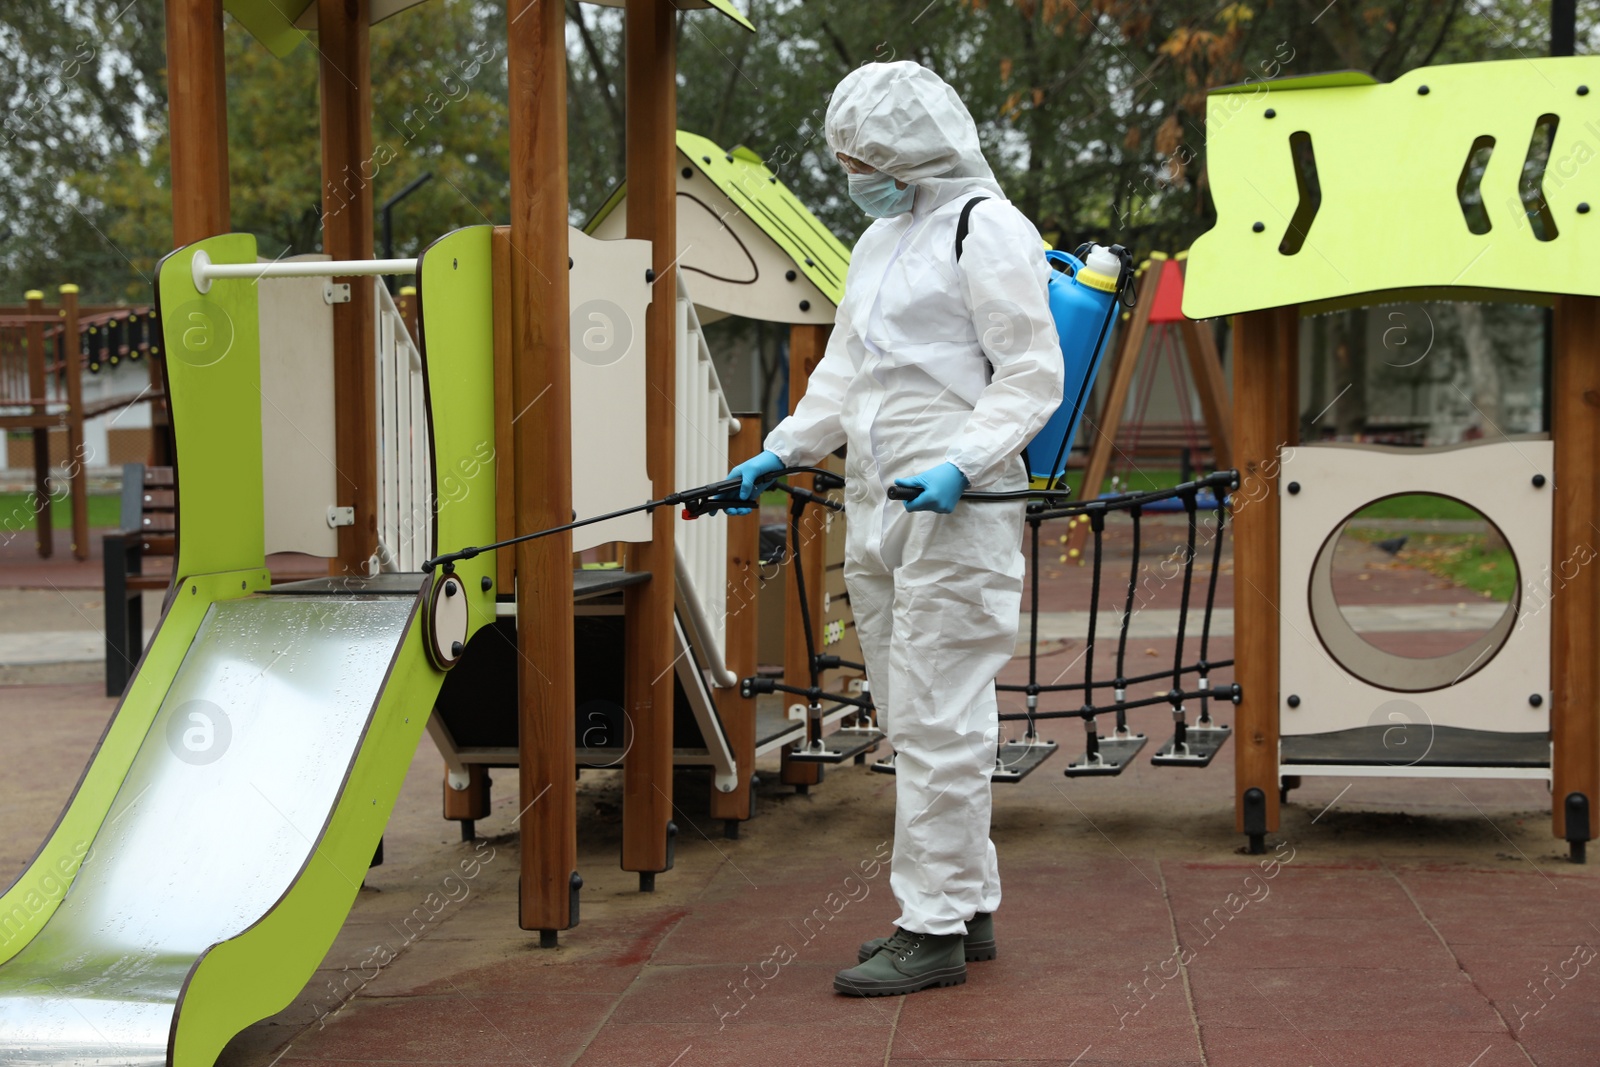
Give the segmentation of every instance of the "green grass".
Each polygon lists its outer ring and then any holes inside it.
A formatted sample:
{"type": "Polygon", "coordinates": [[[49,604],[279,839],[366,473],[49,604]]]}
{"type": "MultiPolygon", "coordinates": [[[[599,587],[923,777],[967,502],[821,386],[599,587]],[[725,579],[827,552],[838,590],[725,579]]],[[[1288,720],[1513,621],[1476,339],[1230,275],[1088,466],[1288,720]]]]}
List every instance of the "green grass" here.
{"type": "Polygon", "coordinates": [[[1396,558],[1396,563],[1420,569],[1493,601],[1508,602],[1515,595],[1519,575],[1512,554],[1506,547],[1489,547],[1487,538],[1481,534],[1418,533],[1379,529],[1346,529],[1345,535],[1370,543],[1405,535],[1408,539],[1396,558]]]}
{"type": "Polygon", "coordinates": [[[1402,550],[1401,559],[1455,584],[1478,593],[1486,598],[1501,602],[1510,602],[1516,591],[1518,574],[1511,552],[1505,548],[1489,548],[1484,538],[1478,535],[1426,535],[1416,550],[1402,550]]]}
{"type": "MultiPolygon", "coordinates": [[[[0,530],[14,531],[34,528],[36,515],[31,492],[6,492],[0,494],[0,530]]],[[[120,494],[92,494],[87,497],[89,524],[90,528],[113,528],[120,524],[120,494]]],[[[71,528],[71,500],[64,495],[52,500],[51,509],[52,522],[57,529],[71,528]]]]}
{"type": "Polygon", "coordinates": [[[1413,493],[1388,498],[1374,503],[1356,513],[1353,517],[1362,519],[1391,518],[1435,520],[1482,519],[1482,515],[1470,506],[1455,500],[1432,494],[1413,493]]]}
{"type": "MultiPolygon", "coordinates": [[[[1148,468],[1116,472],[1119,480],[1114,490],[1120,493],[1152,491],[1171,488],[1180,484],[1180,471],[1176,469],[1171,470],[1148,468]]],[[[1082,482],[1082,472],[1071,472],[1068,479],[1075,489],[1082,482]]],[[[1107,478],[1102,487],[1102,493],[1113,491],[1111,479],[1107,478]]],[[[1208,472],[1195,471],[1190,478],[1197,478],[1208,472]]]]}

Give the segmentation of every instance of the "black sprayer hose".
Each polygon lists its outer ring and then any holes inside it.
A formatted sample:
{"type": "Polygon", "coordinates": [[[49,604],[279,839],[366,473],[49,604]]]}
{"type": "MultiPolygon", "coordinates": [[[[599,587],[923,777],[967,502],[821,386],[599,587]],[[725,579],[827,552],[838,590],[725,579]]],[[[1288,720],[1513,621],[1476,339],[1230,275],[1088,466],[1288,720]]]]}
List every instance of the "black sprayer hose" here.
{"type": "MultiPolygon", "coordinates": [[[[473,558],[484,552],[568,531],[643,511],[647,512],[663,506],[685,506],[691,515],[702,514],[717,507],[733,507],[757,503],[737,496],[713,502],[713,498],[739,491],[742,485],[742,479],[732,478],[671,494],[660,499],[542,530],[513,537],[486,545],[464,548],[455,552],[442,554],[423,562],[422,570],[429,573],[437,566],[451,567],[457,561],[473,558]]],[[[784,467],[763,477],[763,483],[791,474],[816,474],[832,477],[831,472],[808,466],[784,467]]]]}

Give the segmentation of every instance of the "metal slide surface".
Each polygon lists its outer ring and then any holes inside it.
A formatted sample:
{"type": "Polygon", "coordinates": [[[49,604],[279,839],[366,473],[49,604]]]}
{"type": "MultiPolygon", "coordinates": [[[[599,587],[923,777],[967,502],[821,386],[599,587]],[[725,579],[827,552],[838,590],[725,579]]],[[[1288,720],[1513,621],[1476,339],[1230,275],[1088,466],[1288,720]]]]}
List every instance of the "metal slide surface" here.
{"type": "MultiPolygon", "coordinates": [[[[274,908],[302,875],[329,823],[408,630],[416,598],[414,583],[403,595],[256,595],[212,603],[175,675],[104,822],[61,904],[38,935],[0,969],[0,1063],[9,1065],[166,1064],[186,981],[209,949],[238,936],[274,908]]],[[[358,887],[365,869],[340,872],[358,887]]]]}

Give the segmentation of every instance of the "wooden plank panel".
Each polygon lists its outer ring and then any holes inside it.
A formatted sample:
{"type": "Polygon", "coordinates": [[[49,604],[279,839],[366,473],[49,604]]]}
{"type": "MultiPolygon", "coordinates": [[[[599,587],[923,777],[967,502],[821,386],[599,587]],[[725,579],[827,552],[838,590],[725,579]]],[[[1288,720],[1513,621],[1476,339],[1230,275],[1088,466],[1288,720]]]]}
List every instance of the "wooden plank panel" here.
{"type": "MultiPolygon", "coordinates": [[[[652,241],[654,289],[644,326],[647,383],[646,426],[649,474],[656,498],[672,493],[675,474],[676,216],[676,112],[675,13],[672,5],[652,0],[627,0],[625,12],[627,237],[652,241]]],[[[626,628],[624,660],[628,738],[624,770],[622,867],[641,874],[641,889],[654,885],[650,875],[671,867],[668,836],[672,813],[672,735],[675,681],[673,671],[675,578],[674,513],[663,507],[652,514],[652,540],[632,547],[632,567],[652,574],[650,582],[630,587],[625,594],[626,628]]]]}
{"type": "MultiPolygon", "coordinates": [[[[571,520],[569,289],[567,269],[567,160],[565,14],[562,5],[507,0],[511,162],[510,227],[513,405],[520,412],[539,402],[539,416],[516,419],[512,432],[517,530],[524,532],[558,526],[571,520]]],[[[569,532],[522,543],[516,548],[521,854],[519,922],[524,929],[540,929],[543,943],[553,945],[556,931],[571,927],[578,920],[571,907],[576,860],[575,701],[571,537],[569,532]]]]}
{"type": "Polygon", "coordinates": [[[1552,354],[1552,430],[1555,456],[1552,555],[1558,584],[1551,597],[1551,708],[1553,833],[1566,838],[1565,802],[1569,794],[1583,794],[1589,806],[1589,840],[1600,834],[1600,672],[1600,562],[1595,556],[1600,516],[1600,346],[1600,299],[1589,297],[1559,297],[1556,302],[1552,354]]]}
{"type": "MultiPolygon", "coordinates": [[[[760,516],[758,509],[747,515],[727,517],[727,581],[725,654],[728,669],[741,679],[753,676],[757,668],[760,516]]],[[[720,793],[713,787],[710,798],[711,817],[726,820],[748,820],[752,815],[750,782],[754,771],[756,739],[756,699],[741,697],[737,689],[719,689],[715,691],[718,709],[738,768],[739,785],[730,793],[720,793]]],[[[764,434],[760,413],[737,413],[741,428],[729,441],[729,465],[735,465],[759,454],[764,434]]]]}

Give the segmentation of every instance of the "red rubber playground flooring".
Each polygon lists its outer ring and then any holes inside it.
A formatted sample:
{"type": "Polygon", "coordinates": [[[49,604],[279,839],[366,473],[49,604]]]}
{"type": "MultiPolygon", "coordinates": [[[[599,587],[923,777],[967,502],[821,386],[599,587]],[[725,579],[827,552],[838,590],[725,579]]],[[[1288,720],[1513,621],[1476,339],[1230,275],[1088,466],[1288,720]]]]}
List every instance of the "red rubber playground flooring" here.
{"type": "MultiPolygon", "coordinates": [[[[439,817],[440,760],[426,741],[417,752],[385,839],[385,865],[372,869],[325,964],[289,1007],[236,1037],[218,1062],[229,1067],[313,1064],[591,1065],[1122,1064],[1228,1067],[1589,1067],[1600,1062],[1600,865],[1572,865],[1550,833],[1549,792],[1541,782],[1314,778],[1291,794],[1266,856],[1246,856],[1233,822],[1233,741],[1207,770],[1152,767],[1147,757],[1172,732],[1167,710],[1155,706],[1130,716],[1152,742],[1121,777],[1066,780],[1060,771],[1081,747],[1082,727],[1068,721],[1043,726],[1064,749],[1018,786],[996,786],[992,833],[1000,852],[1005,896],[996,921],[1000,958],[970,966],[966,985],[899,998],[855,1000],[831,992],[832,973],[853,961],[858,941],[886,933],[895,914],[884,858],[892,837],[893,779],[854,765],[835,768],[805,796],[776,783],[775,763],[763,766],[757,817],[731,842],[707,813],[705,776],[685,773],[676,778],[677,865],[646,895],[619,865],[621,777],[585,770],[579,783],[580,923],[549,950],[517,925],[516,774],[495,770],[493,812],[470,845],[439,817]]],[[[0,728],[7,738],[8,772],[0,780],[0,885],[14,878],[54,821],[113,706],[92,686],[0,686],[0,728]]],[[[1088,605],[1087,568],[1054,566],[1045,611],[1081,611],[1088,605]]],[[[1170,638],[1135,641],[1129,653],[1152,665],[1171,662],[1170,638]]],[[[1427,575],[1374,574],[1402,599],[1427,588],[1427,575]]],[[[1048,678],[1082,651],[1068,638],[1044,658],[1048,678]]],[[[1214,656],[1232,655],[1232,639],[1221,637],[1214,656]]],[[[1026,676],[1021,658],[1003,676],[1026,676]]]]}
{"type": "MultiPolygon", "coordinates": [[[[895,913],[882,858],[892,837],[892,779],[853,765],[835,769],[805,796],[772,783],[761,786],[758,817],[732,842],[706,814],[704,777],[679,775],[677,866],[641,895],[635,875],[618,869],[620,782],[613,772],[585,772],[580,785],[581,922],[551,951],[516,926],[515,776],[496,771],[494,810],[473,846],[438,818],[440,762],[429,746],[419,748],[385,841],[386,864],[372,870],[325,965],[286,1011],[240,1034],[218,1062],[234,1067],[321,1063],[596,1065],[1047,1063],[1277,1067],[1590,1065],[1600,1060],[1600,871],[1565,862],[1550,836],[1545,787],[1520,782],[1316,780],[1293,794],[1267,857],[1245,856],[1233,831],[1231,743],[1208,771],[1156,768],[1143,759],[1118,779],[1063,779],[1060,753],[1020,785],[997,787],[993,829],[1005,879],[997,961],[971,965],[966,986],[889,999],[860,1001],[832,994],[831,977],[864,938],[885,933],[895,913]]],[[[0,878],[10,881],[51,824],[111,707],[91,686],[0,687],[0,719],[14,771],[0,781],[0,878]]],[[[1168,731],[1162,710],[1136,712],[1134,724],[1158,740],[1168,731]]]]}

